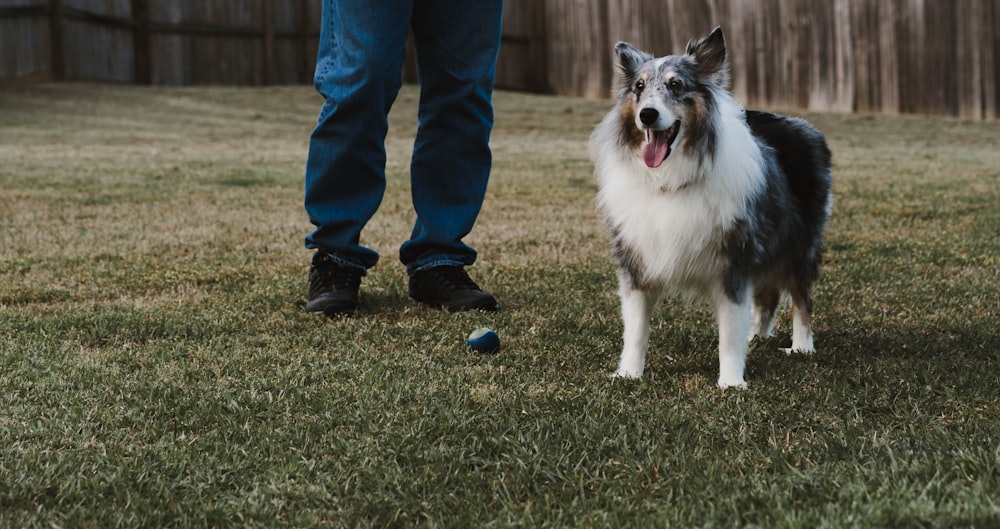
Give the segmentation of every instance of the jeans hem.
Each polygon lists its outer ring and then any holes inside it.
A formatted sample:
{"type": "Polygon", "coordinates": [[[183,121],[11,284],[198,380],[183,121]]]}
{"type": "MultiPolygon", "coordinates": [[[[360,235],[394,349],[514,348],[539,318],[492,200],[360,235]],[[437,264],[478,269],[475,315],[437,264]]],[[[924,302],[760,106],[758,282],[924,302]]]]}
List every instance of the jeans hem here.
{"type": "Polygon", "coordinates": [[[328,256],[332,261],[341,266],[349,268],[356,269],[362,271],[362,276],[367,275],[367,268],[363,266],[358,264],[342,258],[332,253],[321,251],[323,250],[317,250],[315,255],[320,255],[320,254],[328,256]]]}
{"type": "Polygon", "coordinates": [[[464,267],[468,265],[461,261],[453,259],[437,259],[426,263],[406,265],[407,274],[411,276],[418,272],[421,272],[435,267],[444,266],[459,266],[464,267]]]}

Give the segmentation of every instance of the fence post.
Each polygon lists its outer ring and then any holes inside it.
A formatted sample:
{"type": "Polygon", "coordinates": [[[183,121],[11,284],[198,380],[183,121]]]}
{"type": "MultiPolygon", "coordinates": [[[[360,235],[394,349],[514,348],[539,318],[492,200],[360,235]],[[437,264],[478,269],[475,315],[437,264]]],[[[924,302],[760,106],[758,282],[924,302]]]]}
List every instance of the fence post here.
{"type": "Polygon", "coordinates": [[[53,80],[63,80],[65,77],[65,59],[63,41],[63,11],[62,0],[50,0],[49,5],[50,52],[50,75],[53,80]]]}
{"type": "Polygon", "coordinates": [[[262,7],[263,57],[264,62],[263,83],[266,85],[271,85],[277,83],[277,75],[275,47],[275,21],[274,0],[262,0],[262,7]]]}
{"type": "Polygon", "coordinates": [[[149,31],[148,0],[131,0],[131,20],[133,43],[134,67],[134,83],[144,85],[152,84],[151,51],[149,31]]]}
{"type": "Polygon", "coordinates": [[[310,33],[311,27],[309,13],[309,8],[310,4],[309,0],[300,0],[299,5],[299,54],[300,58],[299,73],[299,81],[308,84],[312,82],[313,76],[314,64],[309,60],[312,52],[316,50],[310,44],[310,33]]]}

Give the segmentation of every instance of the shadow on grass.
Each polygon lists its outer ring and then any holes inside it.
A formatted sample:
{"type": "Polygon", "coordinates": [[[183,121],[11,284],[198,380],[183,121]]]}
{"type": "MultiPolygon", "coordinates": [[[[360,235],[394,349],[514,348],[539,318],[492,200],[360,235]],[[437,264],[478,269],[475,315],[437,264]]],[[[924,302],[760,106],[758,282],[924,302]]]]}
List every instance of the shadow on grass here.
{"type": "Polygon", "coordinates": [[[825,352],[816,356],[821,365],[853,377],[858,381],[867,379],[882,383],[906,385],[916,383],[935,385],[945,384],[972,389],[983,388],[995,393],[999,390],[1000,364],[1000,337],[995,330],[987,330],[984,324],[967,324],[943,328],[929,328],[921,333],[906,329],[895,332],[883,329],[866,332],[829,331],[824,334],[825,352]]]}
{"type": "MultiPolygon", "coordinates": [[[[946,329],[929,329],[923,333],[906,330],[895,333],[884,330],[852,330],[822,329],[817,336],[817,350],[814,354],[786,353],[781,349],[789,346],[790,339],[786,332],[767,339],[756,338],[751,344],[747,360],[747,380],[752,390],[765,387],[790,389],[797,386],[848,392],[858,388],[878,388],[882,391],[905,393],[909,391],[937,391],[942,388],[978,398],[1000,398],[1000,336],[985,325],[970,324],[946,329]]],[[[683,322],[652,332],[646,373],[643,380],[692,379],[714,382],[718,375],[718,342],[714,325],[700,324],[691,329],[683,322]]],[[[607,360],[599,367],[611,369],[617,360],[617,348],[607,351],[607,360]]]]}

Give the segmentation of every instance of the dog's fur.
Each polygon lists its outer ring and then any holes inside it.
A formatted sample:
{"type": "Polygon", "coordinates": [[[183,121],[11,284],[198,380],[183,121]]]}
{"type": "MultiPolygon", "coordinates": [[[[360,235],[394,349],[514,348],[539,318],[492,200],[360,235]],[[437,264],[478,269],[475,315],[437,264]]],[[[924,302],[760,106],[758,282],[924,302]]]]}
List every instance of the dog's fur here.
{"type": "Polygon", "coordinates": [[[611,233],[613,254],[619,266],[618,277],[624,331],[622,352],[616,376],[638,378],[644,373],[651,314],[664,294],[675,293],[689,300],[705,298],[715,306],[719,329],[719,387],[746,387],[744,373],[748,342],[755,336],[770,336],[782,293],[790,294],[794,316],[791,351],[812,352],[814,347],[810,322],[812,309],[811,288],[817,277],[823,249],[822,236],[830,211],[831,155],[821,134],[801,119],[743,110],[728,92],[729,74],[724,36],[718,27],[708,37],[688,43],[686,54],[656,58],[621,41],[615,47],[624,81],[616,105],[595,129],[589,146],[599,185],[598,204],[605,214],[611,233]]]}

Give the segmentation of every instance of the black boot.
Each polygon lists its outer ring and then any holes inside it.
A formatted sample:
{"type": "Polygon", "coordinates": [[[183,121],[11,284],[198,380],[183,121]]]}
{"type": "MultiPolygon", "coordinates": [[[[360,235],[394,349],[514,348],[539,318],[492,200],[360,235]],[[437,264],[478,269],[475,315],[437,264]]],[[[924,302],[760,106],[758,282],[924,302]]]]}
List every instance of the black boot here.
{"type": "Polygon", "coordinates": [[[472,281],[462,266],[439,266],[417,272],[409,278],[409,294],[411,299],[452,312],[468,310],[478,310],[490,312],[496,312],[499,308],[499,304],[493,296],[481,290],[479,286],[472,281]]]}
{"type": "Polygon", "coordinates": [[[329,256],[318,251],[313,257],[309,277],[309,299],[306,305],[307,312],[332,316],[343,314],[353,314],[359,305],[359,288],[362,276],[366,273],[363,269],[340,265],[329,256]]]}

